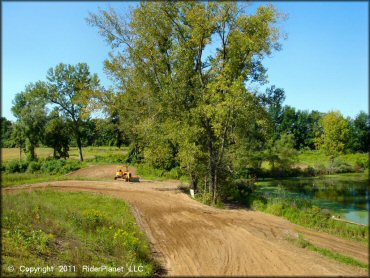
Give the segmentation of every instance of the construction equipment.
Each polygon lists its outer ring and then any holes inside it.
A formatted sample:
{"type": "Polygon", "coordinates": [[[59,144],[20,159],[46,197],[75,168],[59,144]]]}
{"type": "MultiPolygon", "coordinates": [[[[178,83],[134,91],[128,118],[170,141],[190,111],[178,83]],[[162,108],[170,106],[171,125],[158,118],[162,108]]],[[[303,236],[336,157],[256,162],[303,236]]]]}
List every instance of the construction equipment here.
{"type": "Polygon", "coordinates": [[[116,174],[114,178],[116,180],[120,178],[121,179],[126,180],[124,181],[128,182],[132,181],[132,174],[129,170],[127,165],[125,165],[117,167],[116,174]]]}

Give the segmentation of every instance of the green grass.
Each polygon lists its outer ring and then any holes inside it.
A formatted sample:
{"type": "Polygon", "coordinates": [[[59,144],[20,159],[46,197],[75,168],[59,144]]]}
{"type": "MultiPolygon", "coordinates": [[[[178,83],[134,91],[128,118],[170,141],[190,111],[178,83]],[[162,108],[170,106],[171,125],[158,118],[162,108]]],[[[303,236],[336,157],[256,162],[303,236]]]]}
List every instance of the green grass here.
{"type": "MultiPolygon", "coordinates": [[[[312,167],[316,166],[319,164],[321,164],[327,167],[330,163],[330,159],[329,156],[325,155],[323,152],[315,150],[316,151],[300,151],[298,156],[298,160],[297,163],[301,163],[312,167]]],[[[369,154],[365,153],[349,153],[347,154],[339,155],[337,159],[342,161],[351,165],[355,165],[357,161],[364,161],[364,162],[368,161],[369,154]]]]}
{"type": "Polygon", "coordinates": [[[53,175],[42,173],[3,173],[2,176],[2,187],[6,187],[25,184],[31,184],[35,183],[52,181],[71,180],[99,180],[103,181],[107,180],[111,181],[113,179],[95,178],[87,178],[75,176],[61,175],[62,174],[53,175]]]}
{"type": "Polygon", "coordinates": [[[286,238],[290,241],[301,248],[306,248],[311,251],[316,252],[324,256],[334,260],[345,264],[354,266],[362,268],[368,269],[368,264],[362,262],[353,258],[334,251],[314,245],[305,239],[304,238],[302,234],[298,234],[298,239],[295,239],[295,240],[290,237],[286,238]]]}
{"type": "Polygon", "coordinates": [[[144,273],[129,273],[129,275],[141,275],[152,276],[156,271],[156,265],[152,259],[148,241],[137,225],[129,207],[121,200],[97,194],[56,192],[51,190],[38,190],[38,191],[3,194],[2,211],[2,275],[20,275],[19,266],[52,266],[65,265],[76,266],[76,272],[61,273],[57,267],[54,272],[45,274],[40,273],[39,276],[77,276],[116,275],[108,272],[90,273],[82,272],[82,265],[88,265],[118,267],[122,266],[126,272],[115,274],[122,277],[127,271],[129,266],[143,266],[144,273]],[[15,272],[9,274],[8,267],[15,266],[15,272]]]}
{"type": "Polygon", "coordinates": [[[356,225],[335,220],[331,218],[331,214],[328,211],[312,205],[308,200],[278,197],[270,197],[268,198],[262,197],[258,194],[253,194],[250,201],[251,207],[257,210],[274,215],[283,217],[293,223],[319,231],[324,232],[347,239],[353,240],[364,244],[368,244],[368,227],[356,225]]]}

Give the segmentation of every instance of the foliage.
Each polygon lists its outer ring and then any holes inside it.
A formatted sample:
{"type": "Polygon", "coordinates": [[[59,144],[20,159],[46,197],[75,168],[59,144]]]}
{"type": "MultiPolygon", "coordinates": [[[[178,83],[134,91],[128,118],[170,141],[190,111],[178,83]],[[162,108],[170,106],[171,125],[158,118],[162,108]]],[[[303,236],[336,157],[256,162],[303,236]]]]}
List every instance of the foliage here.
{"type": "MultiPolygon", "coordinates": [[[[2,274],[7,274],[7,266],[12,265],[17,269],[26,261],[31,265],[41,266],[52,265],[75,265],[77,269],[74,275],[79,277],[85,275],[81,268],[82,265],[105,265],[113,267],[124,266],[126,272],[130,265],[142,265],[144,270],[140,275],[152,276],[156,270],[156,265],[153,260],[147,239],[136,224],[135,219],[126,203],[117,199],[94,194],[57,192],[50,190],[24,192],[4,195],[2,205],[2,262],[4,266],[2,274]]],[[[115,275],[114,273],[100,272],[97,275],[115,275]]],[[[54,277],[57,272],[48,274],[54,277]]],[[[126,274],[116,272],[120,276],[126,274]]]]}
{"type": "Polygon", "coordinates": [[[11,134],[12,136],[13,127],[12,122],[5,118],[6,117],[2,117],[0,118],[1,130],[1,135],[0,146],[1,148],[6,147],[14,147],[14,142],[10,139],[12,139],[11,134]]]}
{"type": "Polygon", "coordinates": [[[118,111],[121,119],[125,119],[123,126],[130,140],[135,158],[130,155],[132,161],[137,161],[140,156],[153,166],[165,168],[174,167],[178,165],[187,172],[193,188],[206,184],[204,189],[209,189],[215,203],[219,193],[227,186],[231,172],[225,171],[233,166],[229,154],[232,149],[251,147],[243,145],[244,139],[254,136],[247,130],[249,126],[263,125],[268,120],[261,117],[263,109],[256,96],[245,88],[245,82],[264,82],[266,77],[262,61],[263,57],[280,48],[279,40],[280,34],[276,24],[280,21],[280,14],[271,6],[259,7],[255,15],[249,15],[239,9],[237,3],[167,2],[143,2],[127,16],[127,22],[113,9],[90,15],[87,22],[96,27],[116,52],[110,53],[110,60],[106,61],[105,68],[116,80],[120,91],[117,95],[107,94],[101,97],[107,100],[112,111],[118,111]],[[213,57],[205,57],[204,50],[218,36],[219,45],[213,57]],[[153,142],[151,138],[158,139],[153,142]]]}
{"type": "Polygon", "coordinates": [[[298,152],[295,150],[294,145],[294,139],[293,135],[289,134],[282,134],[280,138],[276,141],[274,143],[270,150],[269,159],[273,169],[274,168],[276,167],[279,169],[286,170],[290,169],[293,163],[296,162],[298,152]]]}
{"type": "Polygon", "coordinates": [[[172,179],[180,179],[183,173],[182,172],[179,168],[173,168],[169,171],[167,171],[163,169],[159,169],[155,168],[149,164],[147,163],[141,163],[136,165],[137,167],[137,172],[142,178],[149,179],[159,180],[172,179]]]}
{"type": "Polygon", "coordinates": [[[340,112],[329,112],[323,116],[320,122],[323,128],[323,133],[318,135],[316,141],[318,148],[323,150],[332,160],[340,154],[346,150],[349,138],[349,125],[347,121],[340,112]]]}
{"type": "Polygon", "coordinates": [[[100,89],[98,76],[95,74],[90,74],[88,65],[84,63],[80,63],[75,66],[61,63],[54,68],[50,68],[47,74],[47,90],[43,91],[41,95],[46,100],[60,108],[64,115],[70,122],[73,134],[79,149],[80,156],[80,160],[83,161],[82,146],[83,132],[81,131],[85,119],[87,119],[92,110],[96,108],[94,100],[98,90],[100,89]]]}
{"type": "Polygon", "coordinates": [[[56,174],[65,174],[76,170],[80,168],[82,164],[80,162],[71,160],[66,160],[43,159],[36,161],[25,161],[11,160],[4,164],[6,173],[22,173],[26,172],[33,173],[45,173],[53,175],[56,174]]]}
{"type": "Polygon", "coordinates": [[[362,111],[352,120],[350,117],[347,121],[349,122],[350,128],[350,140],[349,145],[352,151],[368,152],[369,151],[370,141],[370,122],[369,115],[362,111]]]}
{"type": "Polygon", "coordinates": [[[317,111],[313,110],[311,112],[305,111],[297,110],[293,107],[287,105],[283,107],[281,114],[281,121],[277,123],[278,125],[278,134],[292,134],[294,137],[295,143],[294,147],[297,149],[315,149],[315,139],[317,135],[321,130],[321,127],[319,122],[323,114],[317,111]]]}
{"type": "Polygon", "coordinates": [[[308,200],[285,197],[280,197],[264,195],[255,192],[251,195],[250,202],[252,208],[286,218],[293,223],[317,230],[340,236],[344,238],[367,243],[368,239],[368,228],[366,227],[356,225],[338,221],[332,219],[330,213],[326,210],[315,206],[308,200]]]}
{"type": "Polygon", "coordinates": [[[15,140],[21,142],[25,137],[26,141],[26,152],[30,160],[36,159],[35,149],[44,134],[44,129],[46,121],[45,99],[39,96],[46,90],[45,84],[41,82],[36,83],[27,85],[24,91],[16,95],[13,101],[12,111],[17,120],[17,127],[14,134],[16,136],[15,140]]]}
{"type": "Polygon", "coordinates": [[[271,87],[266,89],[265,93],[259,96],[263,105],[265,106],[271,118],[273,126],[274,126],[273,131],[272,138],[273,140],[277,140],[279,136],[280,126],[282,122],[283,112],[283,107],[282,105],[285,99],[285,92],[284,90],[280,88],[276,88],[275,86],[271,86],[271,87]]]}
{"type": "Polygon", "coordinates": [[[5,163],[5,168],[7,172],[11,173],[20,172],[25,172],[27,170],[29,162],[25,161],[11,160],[13,161],[9,161],[6,165],[5,163]]]}
{"type": "Polygon", "coordinates": [[[65,158],[65,159],[69,157],[68,150],[69,152],[70,135],[70,131],[68,126],[66,120],[60,117],[58,110],[54,110],[49,116],[48,122],[45,127],[45,132],[44,136],[43,141],[45,145],[53,148],[53,157],[56,158],[65,158]]]}

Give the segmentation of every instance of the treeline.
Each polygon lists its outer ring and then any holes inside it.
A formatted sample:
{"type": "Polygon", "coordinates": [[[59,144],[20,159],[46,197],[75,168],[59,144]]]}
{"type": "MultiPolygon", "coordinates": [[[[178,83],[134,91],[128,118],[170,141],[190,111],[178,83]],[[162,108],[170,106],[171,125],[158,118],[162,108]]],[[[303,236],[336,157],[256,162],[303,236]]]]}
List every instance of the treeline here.
{"type": "MultiPolygon", "coordinates": [[[[116,119],[108,118],[93,118],[85,121],[83,127],[82,145],[85,147],[90,146],[112,146],[119,147],[128,145],[128,142],[120,128],[116,119]]],[[[43,134],[37,144],[36,147],[50,147],[55,149],[56,158],[58,158],[57,141],[62,142],[63,138],[67,142],[66,146],[66,150],[69,150],[69,147],[77,147],[76,140],[71,135],[69,124],[67,120],[60,115],[58,115],[56,111],[52,111],[49,116],[47,115],[44,127],[42,128],[43,134]]],[[[17,122],[13,122],[1,116],[1,147],[6,148],[17,148],[22,147],[26,148],[26,142],[22,141],[17,135],[17,122]]],[[[63,155],[58,157],[64,157],[63,155]]]]}
{"type": "Polygon", "coordinates": [[[80,149],[80,160],[84,160],[81,146],[111,142],[129,144],[128,163],[145,163],[155,168],[169,171],[175,168],[188,176],[191,186],[200,194],[207,196],[214,203],[229,195],[240,179],[251,177],[250,173],[262,168],[262,161],[269,161],[272,169],[286,170],[293,166],[299,149],[322,149],[333,159],[345,151],[367,151],[369,143],[369,117],[362,111],[355,119],[345,118],[338,112],[322,113],[315,111],[302,111],[283,105],[285,97],[284,90],[272,86],[262,93],[250,90],[249,85],[267,83],[267,72],[262,63],[264,57],[281,49],[282,34],[278,27],[284,17],[271,5],[259,7],[255,14],[248,14],[235,2],[143,2],[129,14],[122,15],[112,9],[89,15],[87,22],[96,28],[112,48],[109,59],[105,61],[105,71],[116,83],[113,92],[102,87],[96,74],[90,74],[87,64],[67,65],[61,63],[47,72],[47,82],[37,82],[28,86],[16,96],[12,110],[17,120],[14,124],[4,123],[13,130],[2,133],[6,136],[13,134],[11,141],[25,147],[30,159],[35,159],[34,147],[41,143],[54,148],[57,157],[65,157],[72,142],[80,149]],[[92,113],[97,110],[104,111],[107,120],[90,120],[92,113]],[[215,52],[205,51],[210,46],[215,52]]]}

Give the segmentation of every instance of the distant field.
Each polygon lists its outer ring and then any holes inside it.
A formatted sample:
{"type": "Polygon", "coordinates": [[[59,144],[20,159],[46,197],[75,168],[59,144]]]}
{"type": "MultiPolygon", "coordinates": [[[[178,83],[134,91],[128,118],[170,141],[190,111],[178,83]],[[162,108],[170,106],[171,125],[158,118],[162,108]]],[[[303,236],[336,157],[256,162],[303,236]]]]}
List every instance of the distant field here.
{"type": "MultiPolygon", "coordinates": [[[[328,166],[330,162],[330,158],[326,155],[323,153],[319,151],[301,151],[298,156],[298,163],[306,164],[307,165],[313,167],[320,164],[326,166],[328,166]]],[[[368,160],[369,154],[365,153],[350,153],[348,154],[340,155],[337,159],[347,163],[351,165],[355,165],[357,160],[358,161],[368,162],[368,160]]]]}
{"type": "MultiPolygon", "coordinates": [[[[97,156],[105,156],[121,154],[126,154],[127,150],[127,147],[123,147],[120,149],[116,147],[87,147],[83,149],[84,159],[91,159],[97,156]]],[[[12,160],[19,159],[20,156],[18,148],[2,148],[2,161],[6,162],[7,161],[12,160]]],[[[36,153],[39,158],[45,158],[53,155],[53,152],[52,148],[41,147],[36,149],[36,153]]],[[[69,153],[71,159],[79,159],[79,153],[77,147],[71,147],[69,153]]],[[[25,159],[26,156],[24,152],[22,152],[22,159],[25,159]]]]}

